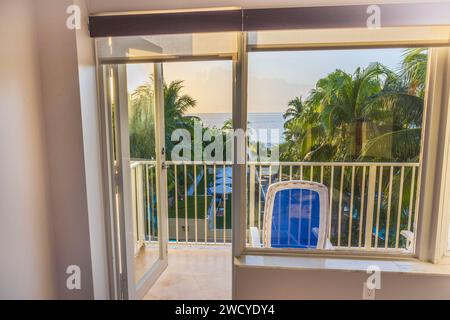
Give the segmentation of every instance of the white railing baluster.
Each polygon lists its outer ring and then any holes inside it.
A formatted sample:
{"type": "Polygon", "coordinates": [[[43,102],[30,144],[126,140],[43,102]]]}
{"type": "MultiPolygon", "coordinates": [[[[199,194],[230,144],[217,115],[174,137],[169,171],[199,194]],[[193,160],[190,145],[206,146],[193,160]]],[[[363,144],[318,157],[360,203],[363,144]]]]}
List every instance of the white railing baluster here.
{"type": "Polygon", "coordinates": [[[395,248],[398,248],[399,241],[400,235],[400,229],[401,219],[402,209],[403,191],[404,171],[404,167],[402,167],[401,170],[400,178],[399,195],[399,200],[398,205],[397,216],[396,235],[395,248]]]}
{"type": "Polygon", "coordinates": [[[194,189],[194,209],[195,219],[194,223],[195,235],[195,243],[199,242],[198,241],[198,216],[197,197],[197,165],[194,164],[194,173],[193,177],[194,189]]]}
{"type": "Polygon", "coordinates": [[[254,227],[255,217],[255,167],[252,163],[249,166],[249,215],[249,219],[248,223],[249,227],[254,227]]]}
{"type": "Polygon", "coordinates": [[[319,167],[321,168],[320,177],[320,183],[324,184],[323,183],[324,171],[324,166],[322,165],[319,167]]]}
{"type": "MultiPolygon", "coordinates": [[[[299,195],[300,200],[299,207],[299,214],[300,216],[298,226],[298,241],[300,242],[301,239],[302,223],[303,222],[301,217],[303,200],[303,192],[301,189],[299,195]]],[[[300,173],[300,180],[302,180],[303,176],[303,166],[301,166],[299,167],[300,173]]]]}
{"type": "MultiPolygon", "coordinates": [[[[278,170],[279,174],[279,182],[283,181],[282,180],[282,167],[280,164],[278,170]]],[[[278,228],[278,242],[280,245],[281,241],[281,228],[278,228]]],[[[278,203],[278,212],[280,213],[281,211],[281,198],[280,196],[278,203]]],[[[281,226],[281,215],[282,214],[278,214],[278,225],[281,226]]]]}
{"type": "Polygon", "coordinates": [[[205,163],[203,168],[204,172],[204,230],[205,244],[207,244],[208,240],[207,235],[208,237],[208,229],[207,222],[208,218],[207,205],[207,196],[208,192],[207,185],[207,166],[205,163]]]}
{"type": "Polygon", "coordinates": [[[334,166],[331,166],[330,184],[330,188],[329,211],[328,215],[329,213],[328,219],[330,226],[328,229],[328,237],[330,240],[331,236],[331,231],[332,217],[333,199],[333,195],[334,177],[334,166]]]}
{"type": "Polygon", "coordinates": [[[341,219],[342,214],[342,210],[343,190],[344,176],[345,170],[345,166],[342,166],[341,169],[340,185],[339,190],[339,196],[338,215],[338,237],[337,246],[340,247],[341,241],[341,223],[342,217],[341,219]]]}
{"type": "Polygon", "coordinates": [[[132,205],[133,225],[133,237],[137,244],[139,240],[137,223],[137,198],[136,193],[137,195],[136,184],[136,167],[131,169],[131,187],[132,205]]]}
{"type": "Polygon", "coordinates": [[[272,168],[270,164],[269,165],[269,177],[268,175],[269,187],[272,183],[272,168]]]}
{"type": "Polygon", "coordinates": [[[214,231],[214,242],[216,245],[217,241],[217,234],[216,215],[216,163],[214,163],[213,168],[213,213],[214,225],[213,223],[214,231]]]}
{"type": "Polygon", "coordinates": [[[387,213],[386,223],[385,242],[385,248],[387,249],[389,245],[390,218],[391,210],[392,189],[393,177],[393,166],[391,166],[390,169],[389,185],[389,189],[387,213]]]}
{"type": "Polygon", "coordinates": [[[188,209],[187,186],[187,167],[185,163],[184,166],[184,199],[185,217],[185,241],[187,244],[189,235],[188,232],[188,209]]]}
{"type": "Polygon", "coordinates": [[[141,247],[144,243],[145,239],[145,233],[144,212],[144,186],[143,182],[144,178],[143,171],[143,165],[141,165],[137,168],[138,178],[137,182],[138,190],[138,216],[139,238],[141,247]]]}
{"type": "Polygon", "coordinates": [[[226,208],[227,210],[226,203],[226,166],[224,163],[223,168],[223,208],[224,212],[223,217],[223,242],[226,243],[226,208]]]}
{"type": "Polygon", "coordinates": [[[379,228],[379,224],[381,208],[382,189],[383,173],[383,166],[380,166],[379,179],[378,195],[377,204],[377,208],[376,227],[375,244],[375,248],[378,248],[378,242],[379,228]]]}
{"type": "Polygon", "coordinates": [[[261,213],[262,207],[261,201],[262,203],[262,194],[263,190],[262,185],[262,167],[263,166],[259,165],[258,178],[259,183],[258,190],[258,230],[261,230],[261,219],[262,211],[261,213]]]}
{"type": "Polygon", "coordinates": [[[179,237],[178,234],[179,230],[178,215],[178,179],[177,166],[175,163],[174,168],[175,187],[175,212],[176,236],[176,243],[180,242],[179,241],[179,237]]]}
{"type": "Polygon", "coordinates": [[[359,230],[358,247],[361,247],[362,243],[362,230],[363,216],[365,200],[365,188],[366,182],[365,184],[366,176],[366,166],[364,166],[363,169],[362,178],[361,197],[361,203],[359,215],[359,230]]]}
{"type": "MultiPolygon", "coordinates": [[[[155,227],[154,229],[155,219],[154,215],[155,213],[155,209],[154,198],[155,200],[154,193],[154,178],[153,169],[157,169],[152,165],[151,167],[150,176],[150,182],[151,188],[150,192],[151,200],[151,223],[152,221],[151,228],[151,239],[152,237],[152,240],[155,235],[155,227]]],[[[156,206],[158,205],[157,203],[156,206]]],[[[156,237],[155,240],[157,239],[156,237]]]]}
{"type": "Polygon", "coordinates": [[[354,191],[355,171],[355,166],[352,166],[351,181],[350,201],[349,216],[349,226],[348,230],[349,234],[348,239],[348,247],[351,247],[352,234],[353,212],[353,208],[354,194],[353,196],[354,191]]]}
{"type": "Polygon", "coordinates": [[[413,208],[414,202],[413,202],[415,191],[414,193],[415,179],[415,175],[416,169],[417,168],[413,167],[412,168],[411,186],[410,195],[409,210],[408,219],[408,223],[407,230],[410,231],[411,231],[411,224],[413,208]]]}
{"type": "MultiPolygon", "coordinates": [[[[312,193],[310,190],[309,195],[309,207],[308,226],[308,245],[310,245],[311,241],[312,220],[312,193]]],[[[313,166],[310,166],[310,181],[313,181],[313,166]]]]}
{"type": "MultiPolygon", "coordinates": [[[[421,172],[418,166],[417,170],[417,174],[416,191],[416,198],[414,208],[414,214],[413,229],[412,231],[414,235],[417,235],[418,218],[419,210],[418,211],[420,197],[419,195],[421,191],[421,172]]],[[[415,238],[412,244],[412,252],[414,252],[416,244],[415,238]]]]}
{"type": "Polygon", "coordinates": [[[147,224],[148,240],[150,243],[151,239],[151,225],[149,209],[150,205],[150,200],[149,181],[149,166],[148,164],[144,164],[145,168],[145,176],[146,196],[146,200],[145,213],[147,217],[147,224]]]}
{"type": "Polygon", "coordinates": [[[365,248],[369,250],[372,246],[373,221],[373,217],[375,201],[375,196],[376,174],[376,166],[369,166],[369,176],[367,196],[366,220],[365,229],[365,248]]]}
{"type": "MultiPolygon", "coordinates": [[[[288,214],[288,244],[290,244],[291,240],[290,234],[291,232],[291,212],[292,200],[291,198],[292,192],[290,189],[289,193],[290,199],[289,197],[288,214]]],[[[291,165],[289,165],[289,181],[292,181],[293,179],[293,166],[291,165]]]]}

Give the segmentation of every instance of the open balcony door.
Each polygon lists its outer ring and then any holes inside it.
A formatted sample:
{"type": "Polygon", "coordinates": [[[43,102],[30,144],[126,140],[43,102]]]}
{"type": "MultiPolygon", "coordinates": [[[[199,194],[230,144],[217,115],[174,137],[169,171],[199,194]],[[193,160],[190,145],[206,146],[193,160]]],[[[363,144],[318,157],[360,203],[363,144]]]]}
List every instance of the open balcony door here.
{"type": "Polygon", "coordinates": [[[117,94],[110,94],[116,102],[115,111],[118,113],[110,118],[114,121],[115,153],[116,214],[116,252],[119,257],[116,262],[119,276],[117,288],[119,299],[142,299],[168,265],[167,250],[168,234],[167,185],[167,175],[165,163],[164,118],[164,112],[162,67],[161,63],[149,64],[153,71],[154,137],[155,160],[144,162],[143,166],[130,157],[130,136],[129,121],[130,101],[127,82],[127,64],[112,65],[112,80],[110,85],[117,94]],[[156,200],[157,212],[152,218],[148,218],[150,203],[156,200]],[[150,174],[153,178],[152,183],[148,184],[150,174]]]}

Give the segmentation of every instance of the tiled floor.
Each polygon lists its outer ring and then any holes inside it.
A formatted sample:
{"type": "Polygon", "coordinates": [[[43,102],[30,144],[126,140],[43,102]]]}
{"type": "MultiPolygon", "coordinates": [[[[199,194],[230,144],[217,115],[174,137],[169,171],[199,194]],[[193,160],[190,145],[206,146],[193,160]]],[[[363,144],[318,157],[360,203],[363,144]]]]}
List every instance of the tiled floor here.
{"type": "Polygon", "coordinates": [[[197,299],[201,300],[218,299],[222,300],[231,299],[231,246],[180,246],[169,248],[169,266],[146,295],[144,299],[150,300],[183,299],[197,299]]]}

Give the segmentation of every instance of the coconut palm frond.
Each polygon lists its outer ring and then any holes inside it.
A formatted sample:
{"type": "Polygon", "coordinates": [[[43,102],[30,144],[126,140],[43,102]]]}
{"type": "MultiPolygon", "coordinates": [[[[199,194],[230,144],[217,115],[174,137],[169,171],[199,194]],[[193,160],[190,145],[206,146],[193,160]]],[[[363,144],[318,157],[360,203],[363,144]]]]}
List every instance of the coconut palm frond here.
{"type": "Polygon", "coordinates": [[[369,160],[376,161],[391,161],[408,162],[416,159],[420,151],[421,128],[414,128],[412,129],[405,129],[393,132],[389,132],[369,140],[363,149],[358,160],[363,161],[369,160]]]}

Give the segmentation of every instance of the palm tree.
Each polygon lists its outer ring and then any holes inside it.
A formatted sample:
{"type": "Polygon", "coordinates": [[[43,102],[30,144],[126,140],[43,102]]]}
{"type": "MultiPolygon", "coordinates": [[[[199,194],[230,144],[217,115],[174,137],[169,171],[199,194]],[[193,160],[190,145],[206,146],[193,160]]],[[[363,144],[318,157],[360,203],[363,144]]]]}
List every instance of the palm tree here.
{"type": "MultiPolygon", "coordinates": [[[[286,142],[280,146],[280,160],[284,160],[289,161],[293,159],[300,160],[307,160],[311,154],[311,150],[315,150],[321,147],[326,140],[324,128],[320,121],[320,114],[315,110],[314,106],[307,101],[302,103],[301,112],[297,113],[291,113],[291,117],[284,125],[284,134],[286,142]]],[[[301,101],[301,97],[291,101],[301,101]]],[[[299,106],[298,102],[296,105],[299,106]]]]}
{"type": "Polygon", "coordinates": [[[284,124],[286,142],[282,147],[281,159],[289,160],[344,161],[364,160],[369,161],[415,161],[419,152],[427,60],[427,49],[410,49],[405,52],[399,73],[395,73],[379,63],[372,63],[366,69],[358,68],[352,75],[338,69],[317,82],[316,86],[304,102],[299,96],[290,101],[284,118],[288,119],[284,124]]]}
{"type": "MultiPolygon", "coordinates": [[[[154,138],[155,134],[154,119],[154,91],[151,79],[147,84],[138,87],[131,95],[130,100],[129,122],[130,138],[130,150],[132,158],[147,159],[155,159],[155,142],[154,138]]],[[[168,84],[164,84],[164,103],[166,143],[167,154],[169,158],[174,144],[171,140],[171,135],[174,130],[178,128],[188,129],[192,134],[195,120],[199,121],[197,117],[186,116],[185,113],[191,108],[195,107],[196,103],[195,99],[186,94],[182,94],[183,87],[183,81],[177,80],[168,84]]]]}
{"type": "MultiPolygon", "coordinates": [[[[311,103],[320,114],[320,120],[327,133],[328,139],[327,143],[338,147],[340,160],[354,160],[359,156],[363,147],[364,134],[369,137],[372,131],[376,114],[372,112],[369,102],[372,97],[382,91],[384,85],[393,73],[379,63],[372,63],[365,69],[358,68],[353,75],[347,73],[341,70],[337,70],[318,82],[308,99],[308,103],[311,103]]],[[[331,148],[324,148],[328,150],[331,148]]]]}
{"type": "Polygon", "coordinates": [[[285,125],[289,123],[291,121],[300,117],[303,111],[304,107],[304,105],[302,101],[302,97],[300,96],[301,97],[296,97],[292,100],[288,102],[288,107],[286,111],[283,115],[283,118],[286,120],[285,125]]]}
{"type": "Polygon", "coordinates": [[[223,123],[222,128],[222,130],[225,131],[232,130],[233,128],[233,124],[232,119],[228,119],[223,123]]]}
{"type": "Polygon", "coordinates": [[[164,84],[164,102],[165,118],[166,132],[170,133],[174,130],[178,128],[182,128],[189,127],[189,121],[187,121],[190,117],[185,116],[185,113],[190,109],[196,106],[196,100],[186,94],[182,94],[183,86],[184,81],[180,80],[176,80],[168,84],[164,84]]]}
{"type": "Polygon", "coordinates": [[[405,79],[409,86],[409,94],[424,98],[428,58],[428,50],[425,48],[413,48],[405,50],[402,64],[400,70],[400,75],[405,79]]]}
{"type": "Polygon", "coordinates": [[[403,162],[412,161],[418,161],[420,147],[426,78],[428,55],[427,49],[421,48],[405,49],[404,59],[399,70],[399,74],[395,80],[381,92],[372,99],[372,108],[385,111],[385,122],[390,125],[387,131],[369,140],[361,154],[360,159],[369,158],[381,160],[387,155],[390,154],[390,160],[403,162]]]}

